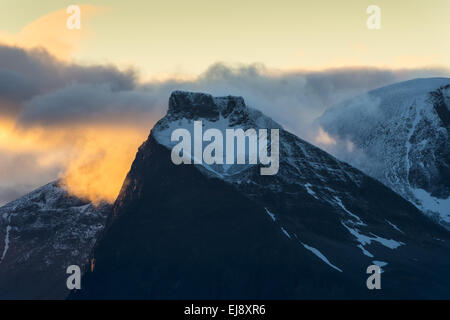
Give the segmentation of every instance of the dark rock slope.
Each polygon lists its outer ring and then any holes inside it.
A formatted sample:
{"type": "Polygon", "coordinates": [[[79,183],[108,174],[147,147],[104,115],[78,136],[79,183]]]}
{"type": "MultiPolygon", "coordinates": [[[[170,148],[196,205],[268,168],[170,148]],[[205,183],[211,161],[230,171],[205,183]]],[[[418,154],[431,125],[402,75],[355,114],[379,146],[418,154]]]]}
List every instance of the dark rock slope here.
{"type": "Polygon", "coordinates": [[[245,105],[241,97],[215,97],[198,93],[174,92],[171,96],[167,115],[156,124],[147,140],[140,148],[114,207],[114,211],[104,235],[92,253],[96,268],[84,276],[81,290],[70,296],[76,299],[237,299],[384,298],[450,298],[449,256],[450,237],[447,231],[432,222],[410,203],[377,181],[284,130],[280,129],[280,170],[275,176],[260,176],[259,165],[232,165],[230,169],[211,165],[173,165],[170,156],[171,149],[170,134],[174,128],[184,127],[192,131],[193,120],[202,120],[205,127],[228,128],[281,128],[275,122],[245,105]],[[366,286],[366,268],[373,263],[382,267],[382,289],[370,291],[366,286]]]}

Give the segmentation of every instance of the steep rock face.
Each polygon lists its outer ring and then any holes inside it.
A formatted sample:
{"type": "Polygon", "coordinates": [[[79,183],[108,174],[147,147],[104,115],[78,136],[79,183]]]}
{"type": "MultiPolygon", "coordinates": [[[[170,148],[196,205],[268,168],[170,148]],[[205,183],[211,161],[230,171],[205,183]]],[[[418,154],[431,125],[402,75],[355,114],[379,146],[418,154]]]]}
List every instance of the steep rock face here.
{"type": "Polygon", "coordinates": [[[412,80],[378,89],[350,100],[329,110],[318,121],[328,133],[343,140],[347,140],[354,144],[357,150],[344,155],[345,160],[382,182],[416,205],[420,209],[448,228],[450,227],[450,79],[442,78],[412,80]],[[358,152],[362,153],[364,160],[360,161],[361,156],[358,152]]]}
{"type": "Polygon", "coordinates": [[[450,281],[445,271],[450,265],[448,232],[433,223],[408,202],[380,183],[284,130],[276,123],[259,112],[248,108],[240,97],[215,97],[198,93],[174,92],[170,98],[168,114],[155,125],[148,139],[140,148],[114,207],[114,214],[92,255],[96,262],[94,271],[86,273],[81,289],[70,297],[83,299],[124,298],[152,299],[245,298],[413,298],[450,297],[450,281]],[[276,175],[262,176],[258,165],[174,165],[171,160],[171,132],[181,126],[192,132],[194,120],[202,120],[204,128],[216,128],[222,131],[228,128],[280,128],[280,169],[276,175]],[[382,267],[383,291],[369,291],[366,286],[366,268],[373,263],[382,267]]]}
{"type": "Polygon", "coordinates": [[[69,195],[61,186],[59,182],[52,182],[0,208],[0,299],[64,299],[70,292],[66,286],[66,268],[71,265],[83,266],[87,263],[90,251],[104,226],[107,216],[112,208],[107,204],[96,207],[91,203],[69,195]]]}

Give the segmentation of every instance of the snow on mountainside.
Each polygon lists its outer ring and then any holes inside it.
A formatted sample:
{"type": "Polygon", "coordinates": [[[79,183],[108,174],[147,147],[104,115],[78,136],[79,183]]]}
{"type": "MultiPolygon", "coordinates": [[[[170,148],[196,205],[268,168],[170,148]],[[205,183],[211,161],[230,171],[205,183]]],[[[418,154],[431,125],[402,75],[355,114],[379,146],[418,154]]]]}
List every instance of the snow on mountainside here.
{"type": "Polygon", "coordinates": [[[77,265],[82,266],[86,263],[89,253],[103,228],[110,209],[109,205],[103,205],[96,207],[91,203],[69,195],[57,182],[53,182],[37,189],[19,199],[12,202],[0,208],[0,299],[52,299],[65,298],[69,293],[66,287],[66,268],[70,265],[77,265]]]}
{"type": "Polygon", "coordinates": [[[230,96],[217,98],[207,94],[176,91],[170,96],[168,114],[156,124],[147,140],[140,148],[114,206],[112,219],[92,255],[96,262],[95,271],[87,273],[83,279],[83,290],[73,294],[72,298],[200,299],[229,298],[398,298],[450,297],[450,279],[443,276],[450,265],[450,234],[426,218],[411,204],[382,184],[290,133],[261,113],[245,106],[243,98],[230,96]],[[194,120],[201,120],[205,128],[280,129],[279,172],[275,175],[260,175],[260,164],[207,165],[203,164],[174,164],[171,160],[171,150],[174,144],[170,138],[173,130],[183,127],[193,133],[194,120]],[[366,267],[378,264],[383,270],[383,292],[368,291],[366,285],[366,267]]]}
{"type": "Polygon", "coordinates": [[[337,150],[336,155],[379,180],[413,203],[420,209],[431,216],[444,226],[450,229],[450,78],[431,78],[407,81],[374,90],[336,106],[325,112],[318,121],[325,131],[341,142],[351,146],[350,152],[342,152],[344,148],[337,150]]]}
{"type": "MultiPolygon", "coordinates": [[[[214,97],[207,95],[201,95],[194,93],[175,91],[170,98],[168,114],[156,124],[152,132],[158,142],[170,149],[178,143],[171,141],[171,134],[175,129],[182,128],[187,129],[194,138],[194,130],[193,121],[198,120],[202,121],[203,128],[203,132],[212,128],[220,130],[224,138],[226,135],[225,130],[229,128],[241,128],[244,130],[250,129],[273,128],[281,129],[281,126],[269,118],[264,116],[261,112],[247,107],[241,97],[214,97]],[[195,106],[195,108],[190,109],[185,106],[195,106]]],[[[215,164],[209,165],[203,163],[202,168],[207,169],[207,172],[216,176],[224,178],[229,177],[251,166],[250,164],[242,165],[237,165],[227,164],[225,160],[226,156],[225,144],[224,143],[223,158],[224,164],[219,165],[215,164]]],[[[234,162],[237,163],[237,152],[234,156],[234,162]]],[[[247,145],[245,152],[250,151],[247,145]]],[[[270,139],[270,131],[268,134],[270,139]]]]}

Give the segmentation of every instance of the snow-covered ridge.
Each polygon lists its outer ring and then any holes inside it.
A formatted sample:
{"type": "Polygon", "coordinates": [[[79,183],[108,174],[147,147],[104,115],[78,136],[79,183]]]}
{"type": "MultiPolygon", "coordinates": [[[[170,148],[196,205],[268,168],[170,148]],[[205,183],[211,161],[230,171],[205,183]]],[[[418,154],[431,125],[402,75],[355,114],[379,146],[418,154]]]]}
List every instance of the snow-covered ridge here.
{"type": "Polygon", "coordinates": [[[444,226],[450,227],[450,78],[432,78],[412,80],[377,89],[349,100],[328,110],[318,121],[324,130],[341,142],[346,143],[350,140],[356,149],[350,152],[343,147],[334,149],[335,155],[346,161],[382,182],[413,203],[421,210],[433,217],[444,226]]]}
{"type": "Polygon", "coordinates": [[[68,293],[64,287],[65,269],[70,265],[84,266],[90,252],[105,224],[106,218],[110,211],[110,206],[106,204],[97,207],[86,201],[69,195],[59,182],[52,182],[31,192],[23,197],[11,202],[0,208],[0,287],[6,290],[0,290],[0,298],[64,298],[68,293]],[[34,273],[49,282],[46,287],[32,289],[33,283],[28,283],[24,274],[34,273]],[[59,279],[61,284],[55,288],[50,285],[59,279]],[[14,284],[14,288],[9,287],[14,284]]]}

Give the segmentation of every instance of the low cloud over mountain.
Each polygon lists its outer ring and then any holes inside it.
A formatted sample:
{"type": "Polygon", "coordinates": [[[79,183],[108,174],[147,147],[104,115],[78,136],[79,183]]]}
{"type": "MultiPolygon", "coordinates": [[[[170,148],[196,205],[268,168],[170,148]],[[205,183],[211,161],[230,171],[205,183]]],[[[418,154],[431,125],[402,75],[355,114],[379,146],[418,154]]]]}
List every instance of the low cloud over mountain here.
{"type": "Polygon", "coordinates": [[[398,70],[367,68],[346,68],[317,71],[293,70],[273,70],[260,64],[246,65],[229,65],[217,63],[195,78],[182,80],[176,75],[169,79],[144,82],[139,79],[139,73],[134,69],[121,70],[114,65],[83,65],[60,61],[42,49],[27,50],[17,47],[2,45],[0,51],[0,152],[0,167],[11,174],[0,183],[0,204],[13,199],[17,195],[48,182],[50,176],[61,175],[73,178],[78,188],[75,193],[95,199],[114,199],[138,147],[148,134],[148,128],[166,112],[167,98],[175,89],[207,92],[216,95],[239,95],[245,98],[249,106],[257,107],[290,130],[313,143],[318,132],[312,122],[330,106],[362,92],[388,84],[416,77],[448,75],[449,71],[442,68],[398,70]],[[95,174],[99,170],[111,180],[111,190],[97,190],[95,174]],[[31,172],[25,176],[16,169],[27,166],[31,172]],[[31,168],[27,164],[31,159],[34,164],[31,168]],[[34,177],[32,182],[28,181],[30,176],[34,177]]]}

